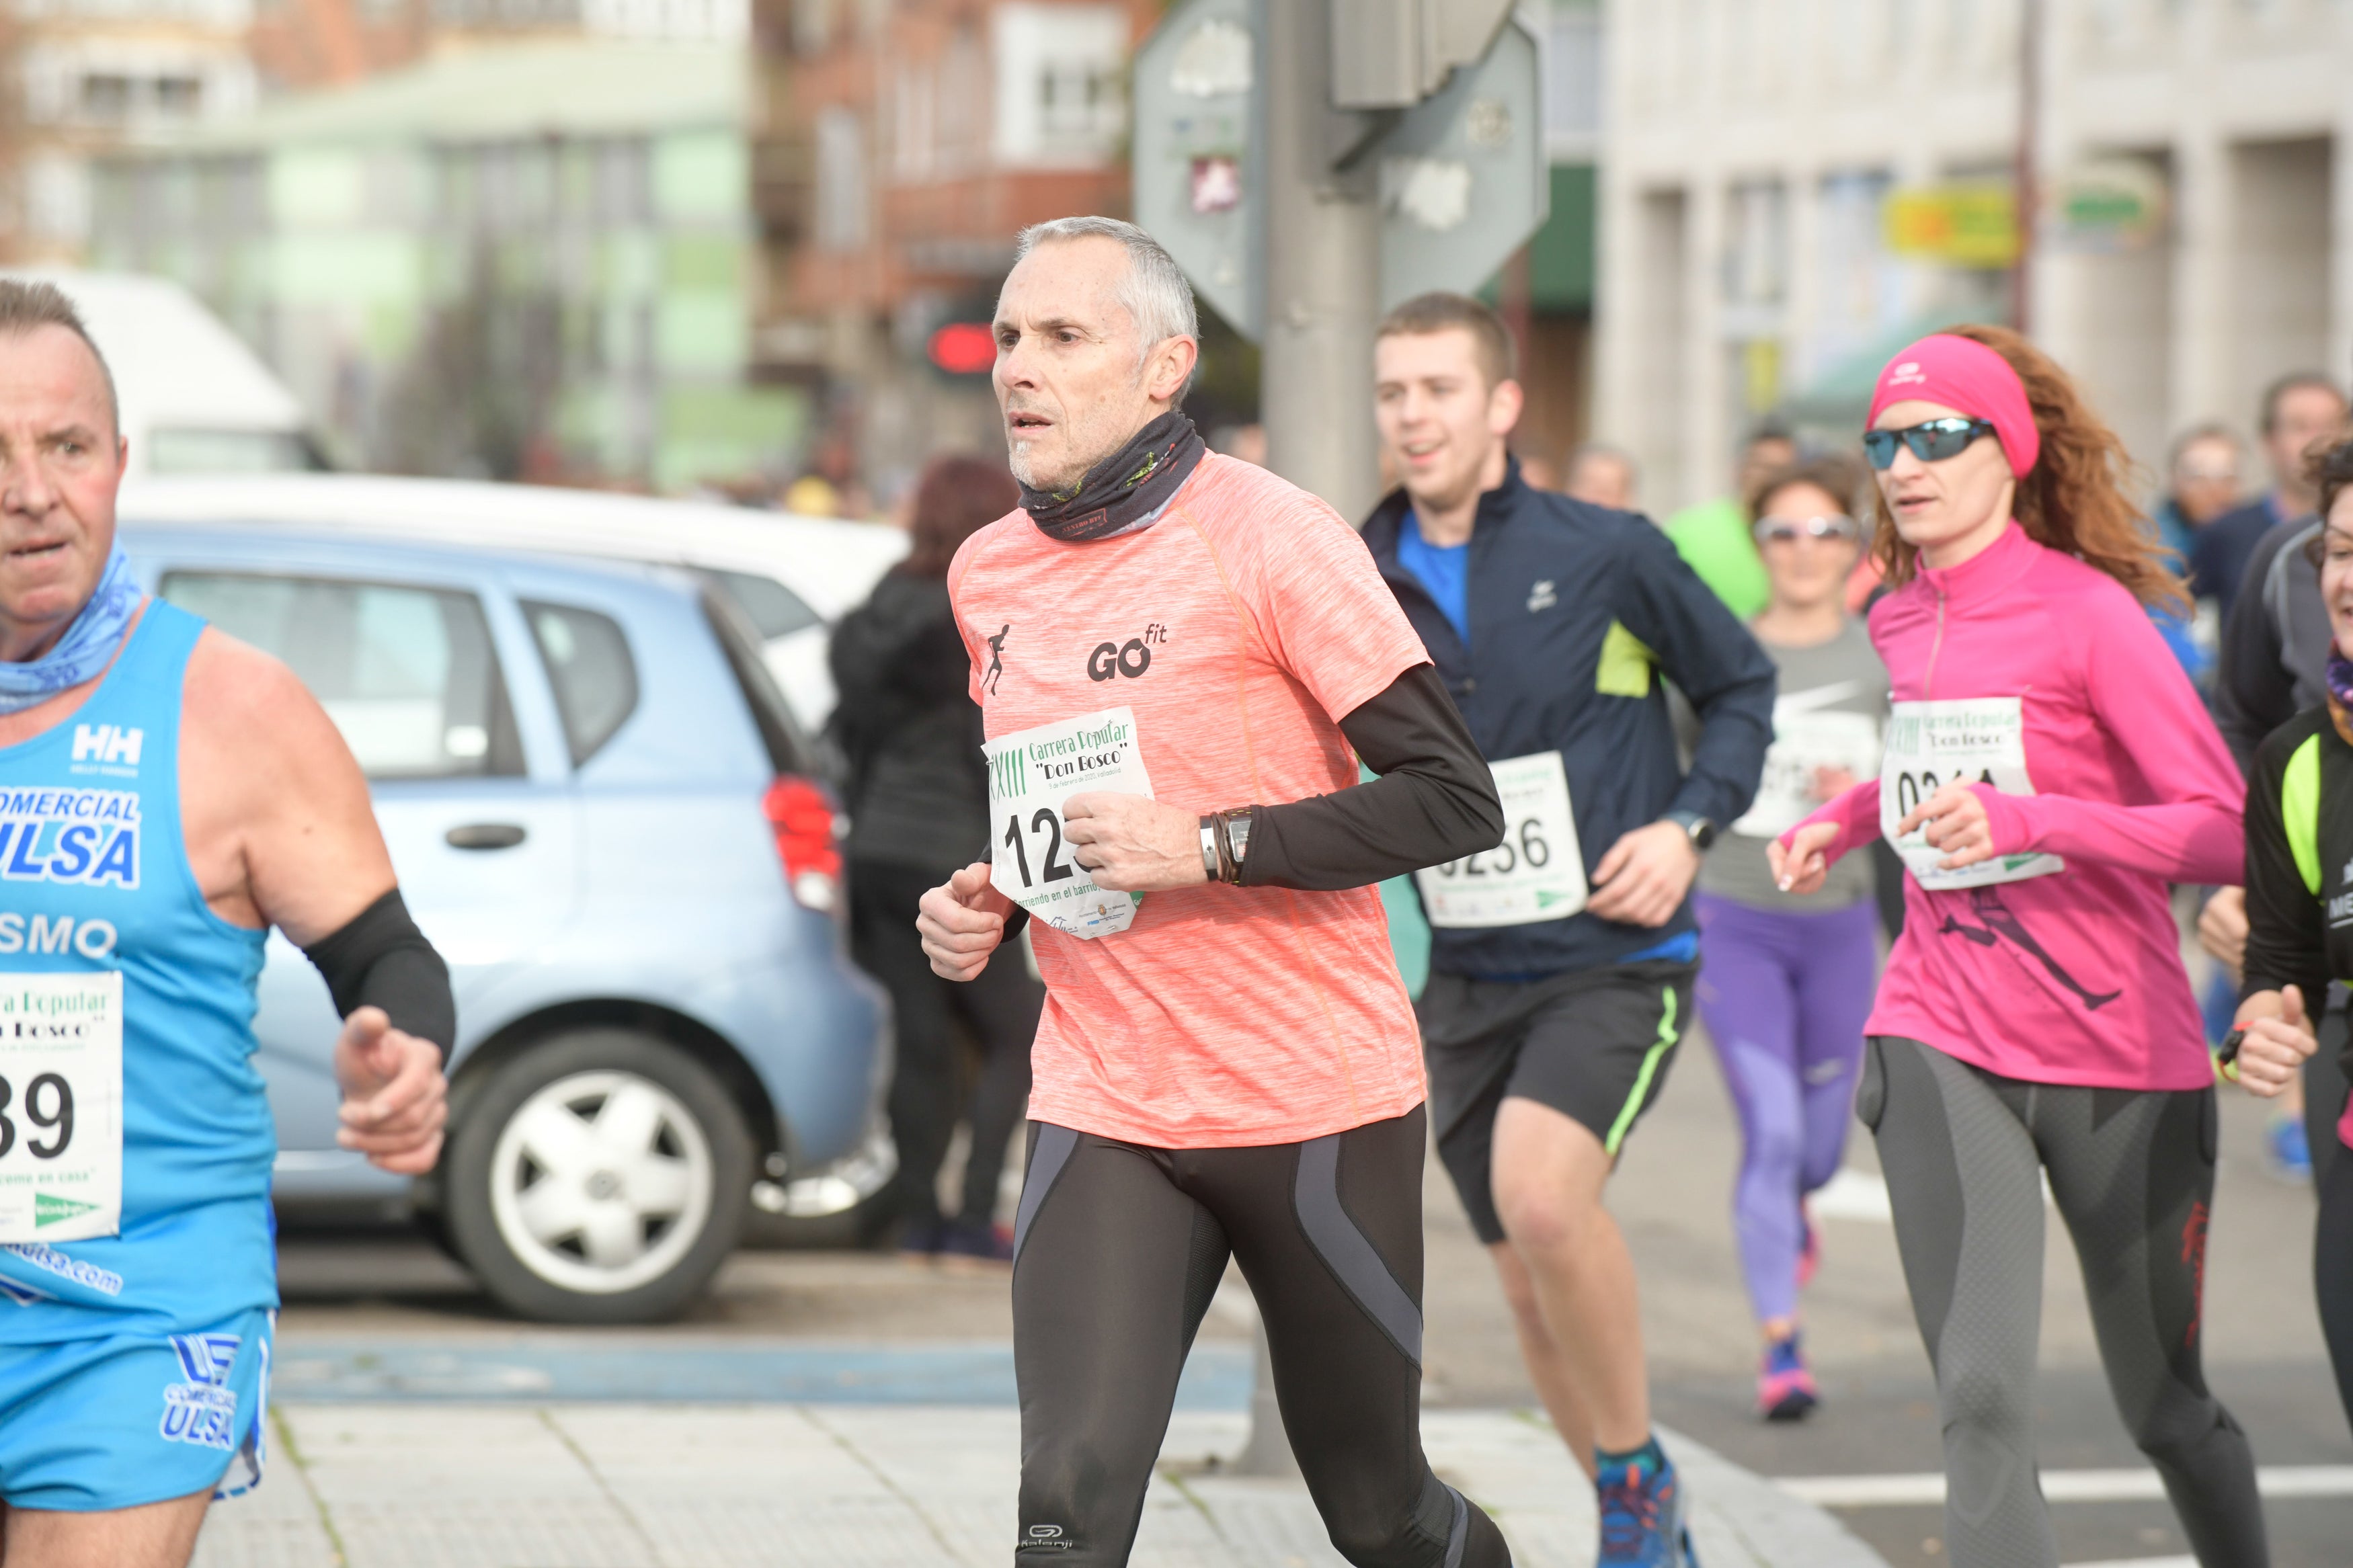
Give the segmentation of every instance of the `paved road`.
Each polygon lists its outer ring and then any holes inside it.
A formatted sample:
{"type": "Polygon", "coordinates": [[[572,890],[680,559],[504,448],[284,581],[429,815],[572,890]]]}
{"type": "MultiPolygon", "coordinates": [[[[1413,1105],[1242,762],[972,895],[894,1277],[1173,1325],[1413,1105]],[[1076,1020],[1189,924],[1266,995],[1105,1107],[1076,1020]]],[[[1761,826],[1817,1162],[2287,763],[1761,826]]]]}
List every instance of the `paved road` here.
{"type": "MultiPolygon", "coordinates": [[[[1754,1345],[1734,1261],[1727,1202],[1737,1143],[1726,1099],[1705,1044],[1694,1038],[1658,1109],[1632,1140],[1612,1198],[1639,1260],[1661,1420],[1762,1475],[1809,1479],[1828,1501],[1856,1494],[1855,1478],[1933,1474],[1939,1463],[1932,1391],[1887,1224],[1871,1218],[1825,1220],[1826,1261],[1806,1309],[1827,1405],[1803,1427],[1765,1428],[1748,1414],[1754,1345]]],[[[2336,1405],[2311,1301],[2308,1260],[2313,1200],[2261,1173],[2259,1109],[2234,1095],[2224,1102],[2223,1164],[2209,1258],[2208,1356],[2213,1384],[2253,1437],[2260,1462],[2328,1495],[2274,1498],[2271,1513],[2277,1568],[2345,1568],[2353,1553],[2353,1471],[2333,1477],[2313,1467],[2353,1467],[2353,1438],[2336,1405]]],[[[680,1322],[627,1335],[628,1344],[906,1345],[932,1356],[944,1342],[1000,1351],[1011,1332],[1003,1275],[920,1269],[878,1255],[746,1252],[730,1262],[711,1296],[680,1322]]],[[[565,1346],[578,1335],[515,1326],[498,1315],[465,1276],[423,1245],[396,1236],[290,1233],[283,1247],[285,1361],[313,1348],[420,1341],[448,1346],[565,1346]]],[[[2094,1500],[2053,1504],[2067,1562],[2084,1563],[2186,1558],[2187,1546],[2162,1500],[2126,1495],[2147,1472],[2117,1426],[2101,1379],[2072,1253],[2054,1222],[2046,1270],[2041,1419],[2045,1471],[2139,1473],[2072,1479],[2094,1500]]],[[[1444,1179],[1433,1169],[1429,1192],[1428,1399],[1434,1411],[1522,1407],[1533,1403],[1488,1267],[1444,1179]]],[[[1897,1568],[1942,1568],[1940,1510],[1915,1502],[1836,1508],[1836,1515],[1897,1568]]],[[[1219,1310],[1203,1330],[1212,1375],[1230,1378],[1247,1345],[1247,1310],[1219,1310]]],[[[1874,1165],[1867,1138],[1857,1137],[1849,1162],[1867,1177],[1874,1165]]]]}

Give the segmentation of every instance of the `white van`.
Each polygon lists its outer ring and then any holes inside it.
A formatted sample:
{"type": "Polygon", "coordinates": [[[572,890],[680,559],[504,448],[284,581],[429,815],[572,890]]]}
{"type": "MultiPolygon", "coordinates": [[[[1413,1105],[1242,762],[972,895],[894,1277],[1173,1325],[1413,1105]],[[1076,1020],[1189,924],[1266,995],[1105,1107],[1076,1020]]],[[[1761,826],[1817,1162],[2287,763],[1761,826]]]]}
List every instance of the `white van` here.
{"type": "Polygon", "coordinates": [[[72,300],[112,372],[118,392],[131,476],[318,470],[326,467],[294,395],[233,332],[180,285],[153,276],[23,268],[5,276],[53,283],[72,300]]]}

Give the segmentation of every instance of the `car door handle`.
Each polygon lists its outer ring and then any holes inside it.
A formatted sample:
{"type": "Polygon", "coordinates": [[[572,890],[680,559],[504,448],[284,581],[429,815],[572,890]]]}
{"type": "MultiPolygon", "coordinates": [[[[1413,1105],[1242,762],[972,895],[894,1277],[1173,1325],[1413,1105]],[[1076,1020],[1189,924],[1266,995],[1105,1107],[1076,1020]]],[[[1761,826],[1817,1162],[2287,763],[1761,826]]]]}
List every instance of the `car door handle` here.
{"type": "Polygon", "coordinates": [[[520,825],[502,823],[473,823],[451,827],[445,836],[446,842],[455,848],[476,851],[507,849],[522,844],[527,837],[526,829],[520,825]]]}

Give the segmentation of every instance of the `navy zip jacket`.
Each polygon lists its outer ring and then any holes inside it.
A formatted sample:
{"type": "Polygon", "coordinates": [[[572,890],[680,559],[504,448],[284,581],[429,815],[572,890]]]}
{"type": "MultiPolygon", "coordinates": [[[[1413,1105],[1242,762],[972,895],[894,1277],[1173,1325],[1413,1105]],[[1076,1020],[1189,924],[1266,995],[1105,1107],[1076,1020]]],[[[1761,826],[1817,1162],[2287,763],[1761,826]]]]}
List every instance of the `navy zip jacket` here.
{"type": "MultiPolygon", "coordinates": [[[[1528,488],[1514,460],[1502,487],[1481,495],[1466,563],[1469,648],[1397,551],[1399,528],[1410,504],[1401,489],[1384,500],[1366,524],[1363,536],[1488,760],[1557,751],[1562,754],[1587,877],[1621,835],[1678,811],[1706,817],[1723,829],[1746,812],[1757,789],[1772,731],[1776,668],[1748,632],[1646,519],[1528,488]],[[1691,700],[1702,724],[1689,774],[1682,773],[1661,671],[1691,700]]],[[[1433,931],[1432,968],[1465,977],[1521,979],[1611,964],[1695,927],[1688,898],[1666,926],[1649,928],[1602,920],[1589,913],[1516,926],[1433,931]]]]}

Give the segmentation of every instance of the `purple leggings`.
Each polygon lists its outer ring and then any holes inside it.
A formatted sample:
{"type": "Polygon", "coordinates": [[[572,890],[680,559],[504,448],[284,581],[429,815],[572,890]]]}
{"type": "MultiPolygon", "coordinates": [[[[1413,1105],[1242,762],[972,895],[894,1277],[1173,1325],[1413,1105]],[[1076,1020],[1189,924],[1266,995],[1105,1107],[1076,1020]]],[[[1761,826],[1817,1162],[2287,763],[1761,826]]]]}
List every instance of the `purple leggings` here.
{"type": "Polygon", "coordinates": [[[1800,1199],[1829,1181],[1840,1165],[1854,1096],[1865,1021],[1873,1004],[1876,979],[1875,910],[1870,900],[1823,913],[1765,910],[1703,893],[1695,900],[1702,934],[1702,968],[1696,990],[1698,1011],[1718,1054],[1742,1126],[1745,1149],[1733,1205],[1737,1242],[1754,1311],[1760,1321],[1794,1315],[1803,1228],[1800,1199]]]}

